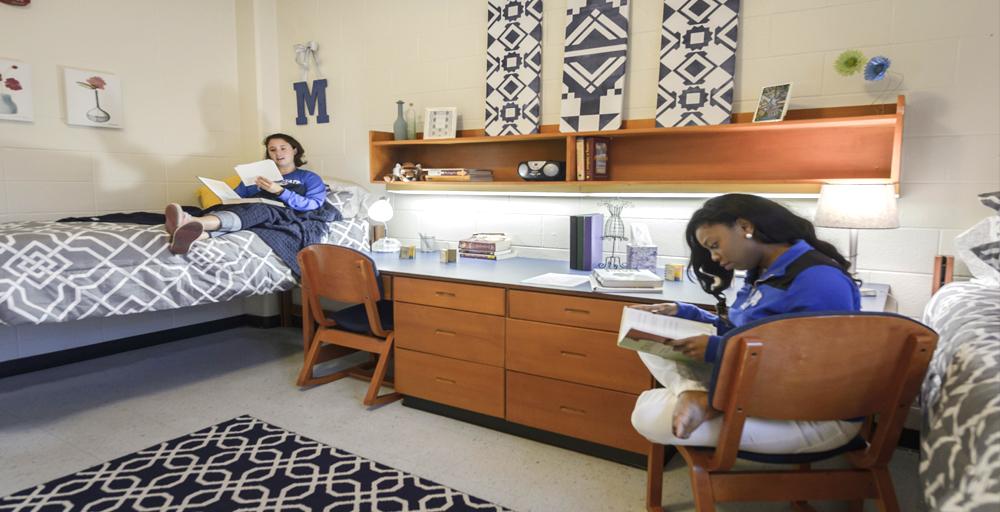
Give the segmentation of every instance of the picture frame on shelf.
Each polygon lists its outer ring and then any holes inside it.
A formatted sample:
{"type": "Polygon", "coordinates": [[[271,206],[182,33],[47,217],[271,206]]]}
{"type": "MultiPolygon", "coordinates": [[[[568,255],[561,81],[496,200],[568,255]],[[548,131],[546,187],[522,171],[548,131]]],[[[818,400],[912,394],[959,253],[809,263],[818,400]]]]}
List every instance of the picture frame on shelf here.
{"type": "Polygon", "coordinates": [[[425,113],[423,135],[423,139],[440,139],[455,138],[457,131],[457,107],[427,107],[425,113]]]}
{"type": "Polygon", "coordinates": [[[787,83],[772,85],[763,87],[759,98],[758,105],[755,111],[753,119],[753,123],[764,122],[774,122],[783,120],[787,112],[790,102],[792,83],[787,83]]]}

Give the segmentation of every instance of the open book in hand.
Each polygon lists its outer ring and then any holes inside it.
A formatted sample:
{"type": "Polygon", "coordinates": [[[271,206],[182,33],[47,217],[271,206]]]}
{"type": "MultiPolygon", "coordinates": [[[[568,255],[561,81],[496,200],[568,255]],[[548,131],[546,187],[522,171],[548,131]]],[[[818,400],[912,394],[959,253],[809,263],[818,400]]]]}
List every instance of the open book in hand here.
{"type": "Polygon", "coordinates": [[[223,205],[238,204],[244,204],[259,203],[282,207],[286,206],[282,202],[263,198],[242,198],[231,188],[223,181],[202,177],[197,178],[221,200],[223,205]]]}
{"type": "Polygon", "coordinates": [[[687,363],[705,363],[701,361],[696,361],[673,348],[672,341],[699,335],[715,335],[717,331],[714,325],[671,316],[657,314],[629,307],[623,309],[617,345],[620,347],[656,355],[664,358],[687,363]]]}

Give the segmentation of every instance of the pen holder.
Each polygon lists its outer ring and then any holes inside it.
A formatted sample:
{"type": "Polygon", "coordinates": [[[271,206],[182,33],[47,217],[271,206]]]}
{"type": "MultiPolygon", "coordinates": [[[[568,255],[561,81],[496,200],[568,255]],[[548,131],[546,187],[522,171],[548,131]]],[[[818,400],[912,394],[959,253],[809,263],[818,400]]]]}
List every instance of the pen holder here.
{"type": "Polygon", "coordinates": [[[420,234],[420,252],[434,252],[437,248],[436,237],[427,235],[420,234]]]}
{"type": "Polygon", "coordinates": [[[657,246],[638,246],[630,245],[626,247],[626,267],[630,269],[641,269],[656,270],[657,246]]]}

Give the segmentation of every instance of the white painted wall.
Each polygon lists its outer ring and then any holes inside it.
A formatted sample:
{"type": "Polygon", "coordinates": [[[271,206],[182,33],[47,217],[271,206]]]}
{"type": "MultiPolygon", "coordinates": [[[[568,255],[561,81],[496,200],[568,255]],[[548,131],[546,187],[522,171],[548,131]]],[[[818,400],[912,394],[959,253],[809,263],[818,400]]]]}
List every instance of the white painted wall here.
{"type": "MultiPolygon", "coordinates": [[[[736,109],[750,112],[763,85],[794,81],[792,108],[864,104],[893,101],[896,92],[907,95],[900,206],[901,229],[861,233],[859,268],[869,280],[891,284],[901,312],[918,317],[929,296],[933,255],[952,252],[952,238],[990,212],[977,203],[975,193],[1000,189],[1000,1],[985,0],[743,0],[737,72],[736,109]],[[857,76],[846,78],[836,75],[831,64],[842,50],[856,47],[869,56],[883,54],[893,59],[892,71],[904,74],[901,89],[882,94],[883,83],[870,84],[857,76]]],[[[414,102],[419,111],[428,106],[458,106],[462,128],[480,128],[484,125],[486,0],[372,0],[364,1],[286,0],[277,13],[282,126],[306,142],[315,169],[326,175],[364,183],[368,175],[367,130],[392,130],[396,98],[414,102]],[[291,83],[299,78],[290,53],[293,43],[318,40],[328,80],[331,124],[296,127],[291,83]]],[[[393,196],[397,214],[389,224],[393,236],[412,241],[422,231],[453,241],[476,231],[508,231],[514,235],[521,255],[567,258],[569,214],[601,211],[596,200],[510,197],[393,196]]],[[[653,118],[662,0],[633,0],[625,111],[627,119],[653,118]]],[[[625,212],[628,222],[647,222],[669,261],[687,256],[680,233],[699,200],[643,199],[625,212]]],[[[556,124],[558,119],[566,0],[545,0],[542,96],[543,124],[556,124]]],[[[846,251],[846,232],[822,229],[822,234],[846,251]]],[[[815,200],[788,202],[805,215],[812,215],[815,200]]]]}

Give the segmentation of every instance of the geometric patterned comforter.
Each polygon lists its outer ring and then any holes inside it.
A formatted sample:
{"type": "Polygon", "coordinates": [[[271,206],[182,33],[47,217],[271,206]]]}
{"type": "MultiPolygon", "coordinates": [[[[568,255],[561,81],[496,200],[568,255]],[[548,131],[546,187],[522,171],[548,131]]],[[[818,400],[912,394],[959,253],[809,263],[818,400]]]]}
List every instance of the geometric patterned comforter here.
{"type": "MultiPolygon", "coordinates": [[[[0,325],[39,324],[171,309],[230,300],[235,298],[288,290],[298,283],[290,270],[264,242],[251,232],[241,231],[195,243],[188,255],[173,255],[167,249],[167,237],[162,225],[86,222],[69,223],[31,221],[0,224],[0,325]]],[[[367,221],[347,220],[332,223],[328,243],[363,248],[367,240],[367,221]]]]}
{"type": "Polygon", "coordinates": [[[941,288],[925,307],[923,322],[939,333],[940,338],[921,391],[923,422],[921,429],[921,454],[920,471],[925,501],[930,510],[955,511],[995,511],[1000,509],[1000,289],[970,282],[953,282],[941,288]]]}

